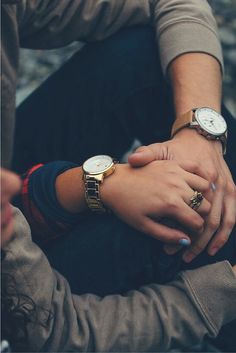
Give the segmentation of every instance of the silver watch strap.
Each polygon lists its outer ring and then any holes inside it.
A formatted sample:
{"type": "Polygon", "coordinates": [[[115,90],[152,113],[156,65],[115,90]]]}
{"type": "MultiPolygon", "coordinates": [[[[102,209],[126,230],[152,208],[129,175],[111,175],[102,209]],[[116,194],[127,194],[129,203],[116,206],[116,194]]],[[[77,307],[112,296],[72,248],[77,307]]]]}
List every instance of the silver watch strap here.
{"type": "Polygon", "coordinates": [[[102,213],[106,212],[106,209],[102,203],[101,199],[100,198],[100,182],[94,178],[88,175],[85,175],[84,179],[85,185],[85,197],[89,208],[93,211],[98,213],[102,213]]]}

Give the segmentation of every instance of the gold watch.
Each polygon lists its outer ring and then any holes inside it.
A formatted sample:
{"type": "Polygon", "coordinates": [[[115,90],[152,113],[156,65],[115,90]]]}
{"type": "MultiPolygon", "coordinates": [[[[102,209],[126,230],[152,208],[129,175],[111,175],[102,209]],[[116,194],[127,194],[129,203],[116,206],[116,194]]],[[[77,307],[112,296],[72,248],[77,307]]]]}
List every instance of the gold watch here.
{"type": "Polygon", "coordinates": [[[99,155],[92,157],[85,161],[82,167],[83,169],[83,178],[85,185],[85,198],[88,206],[90,210],[100,213],[103,213],[107,211],[101,200],[100,195],[100,184],[103,183],[104,179],[110,175],[115,171],[115,167],[116,161],[109,156],[105,155],[99,155]]]}
{"type": "Polygon", "coordinates": [[[210,108],[206,107],[201,108],[193,109],[184,114],[177,118],[173,125],[171,133],[171,138],[179,131],[183,128],[187,127],[195,129],[202,135],[211,140],[220,140],[222,144],[223,148],[223,154],[227,153],[226,152],[227,134],[227,125],[225,120],[222,115],[210,108]]]}

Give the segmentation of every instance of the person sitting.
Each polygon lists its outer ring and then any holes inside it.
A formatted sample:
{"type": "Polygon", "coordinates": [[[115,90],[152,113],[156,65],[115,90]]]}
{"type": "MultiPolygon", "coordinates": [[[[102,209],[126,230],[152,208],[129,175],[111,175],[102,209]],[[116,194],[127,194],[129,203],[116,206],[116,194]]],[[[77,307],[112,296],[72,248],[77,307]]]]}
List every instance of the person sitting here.
{"type": "MultiPolygon", "coordinates": [[[[70,268],[69,273],[77,274],[76,281],[70,280],[73,292],[73,283],[96,283],[91,274],[97,262],[90,261],[94,253],[109,266],[109,255],[117,254],[109,245],[116,244],[122,250],[115,267],[121,269],[122,281],[117,282],[118,274],[112,283],[112,265],[108,281],[98,281],[99,286],[109,283],[108,289],[94,286],[95,291],[104,291],[100,295],[117,292],[123,293],[132,286],[136,288],[154,278],[152,270],[158,268],[157,279],[164,273],[162,257],[165,265],[166,257],[163,251],[159,251],[160,242],[154,244],[146,235],[152,235],[158,240],[181,245],[193,243],[183,255],[185,261],[190,262],[209,242],[208,251],[213,256],[229,239],[228,244],[235,238],[232,232],[235,221],[235,188],[230,171],[223,158],[226,144],[226,125],[220,113],[222,58],[214,20],[207,2],[189,1],[185,9],[181,1],[92,1],[75,0],[71,2],[63,1],[25,2],[3,0],[2,10],[4,22],[3,39],[3,165],[9,165],[14,112],[14,98],[19,46],[49,48],[80,39],[99,42],[89,44],[33,94],[17,111],[13,169],[22,172],[38,163],[59,160],[73,161],[77,167],[60,174],[51,184],[56,208],[50,227],[55,228],[55,220],[61,217],[63,211],[83,215],[85,209],[111,209],[115,216],[89,214],[87,219],[77,223],[85,232],[74,233],[74,239],[79,239],[80,244],[72,242],[72,238],[61,237],[51,247],[56,263],[68,245],[66,269],[70,257],[74,266],[79,244],[85,247],[90,260],[80,266],[83,278],[77,267],[70,268]],[[94,180],[86,158],[100,154],[120,157],[131,144],[135,136],[147,145],[129,158],[129,165],[117,165],[114,172],[101,185],[94,180]],[[192,119],[202,112],[209,124],[223,121],[224,130],[210,129],[210,141],[203,136],[204,124],[193,130],[192,119]],[[57,195],[55,186],[76,171],[79,184],[71,186],[72,209],[67,210],[68,180],[57,195]],[[83,172],[100,191],[92,199],[85,175],[83,183],[81,165],[85,162],[83,172]],[[179,222],[181,227],[162,221],[166,215],[179,222]],[[132,280],[123,276],[128,265],[132,280]],[[89,254],[89,243],[105,249],[101,252],[94,246],[89,254]],[[150,256],[158,260],[157,266],[151,266],[150,256]],[[157,48],[153,25],[157,32],[159,52],[157,48]],[[111,229],[117,230],[117,236],[111,237],[111,229]],[[166,77],[172,85],[173,99],[171,93],[166,77]],[[208,166],[207,170],[202,164],[202,159],[208,166]],[[104,258],[103,251],[109,249],[104,258]],[[159,177],[159,186],[155,181],[159,177]]],[[[185,336],[181,313],[185,305],[174,309],[181,323],[180,336],[166,332],[164,338],[157,323],[164,297],[170,295],[175,284],[156,285],[130,293],[126,297],[114,295],[101,299],[92,295],[72,296],[67,284],[57,272],[53,272],[43,253],[28,237],[29,229],[21,215],[16,224],[23,227],[21,237],[18,232],[5,248],[4,269],[16,280],[16,288],[48,312],[53,312],[53,317],[47,315],[49,331],[36,325],[27,325],[30,349],[61,350],[152,350],[154,346],[161,350],[190,345],[185,336]],[[140,320],[144,325],[148,320],[153,328],[147,336],[145,330],[139,335],[140,320]],[[117,316],[117,327],[111,327],[109,316],[104,322],[104,314],[117,316]],[[134,315],[132,302],[137,302],[142,320],[134,315]],[[59,288],[66,289],[69,302],[63,303],[64,297],[59,288]],[[10,253],[18,258],[18,273],[10,253]],[[120,324],[127,312],[127,327],[120,324]],[[68,308],[72,315],[59,315],[68,308]],[[155,321],[148,318],[151,310],[155,321]],[[131,321],[133,336],[128,328],[131,321]],[[45,291],[41,291],[42,281],[45,285],[45,291]],[[111,301],[111,309],[104,304],[111,301]],[[159,338],[152,332],[160,331],[159,338]],[[90,307],[99,307],[98,313],[90,307]],[[107,327],[112,328],[113,337],[107,327]],[[24,282],[19,272],[24,274],[24,282]]],[[[220,326],[234,319],[234,312],[228,313],[228,305],[234,305],[234,274],[228,262],[208,267],[220,273],[219,292],[223,294],[224,280],[229,281],[231,287],[222,313],[215,314],[213,336],[218,333],[220,326]]],[[[214,274],[206,268],[187,272],[187,283],[195,287],[189,278],[214,274]]],[[[205,293],[201,296],[204,285],[202,277],[199,303],[216,313],[205,293]]],[[[209,330],[204,322],[197,333],[191,344],[199,341],[209,330]]],[[[235,125],[228,113],[223,113],[227,119],[229,134],[234,134],[235,125]]],[[[236,156],[232,153],[233,139],[229,137],[228,155],[230,165],[236,156]]],[[[186,337],[195,336],[196,328],[189,334],[186,326],[186,337]]],[[[177,282],[178,287],[185,298],[186,292],[177,282]]],[[[32,173],[32,183],[40,169],[32,173]]],[[[194,301],[193,311],[199,313],[194,301]]],[[[40,232],[42,237],[47,240],[47,234],[40,232]]],[[[168,325],[174,319],[169,315],[168,325]]],[[[191,309],[187,317],[192,317],[191,309]]],[[[223,298],[220,293],[219,304],[223,298]]],[[[201,321],[203,313],[200,309],[201,321]]]]}
{"type": "Polygon", "coordinates": [[[11,172],[2,168],[1,173],[1,229],[2,233],[1,242],[1,247],[4,253],[2,260],[2,296],[1,300],[2,310],[2,338],[9,341],[13,351],[42,351],[47,352],[84,351],[164,351],[191,346],[200,343],[205,336],[216,337],[221,327],[236,318],[236,266],[232,266],[226,261],[202,267],[194,270],[181,272],[171,283],[163,285],[151,284],[141,288],[137,291],[131,291],[125,295],[109,295],[102,298],[91,294],[79,295],[73,295],[67,282],[58,272],[53,270],[41,249],[31,240],[29,225],[19,210],[11,208],[9,203],[11,198],[20,188],[19,178],[11,172]]]}

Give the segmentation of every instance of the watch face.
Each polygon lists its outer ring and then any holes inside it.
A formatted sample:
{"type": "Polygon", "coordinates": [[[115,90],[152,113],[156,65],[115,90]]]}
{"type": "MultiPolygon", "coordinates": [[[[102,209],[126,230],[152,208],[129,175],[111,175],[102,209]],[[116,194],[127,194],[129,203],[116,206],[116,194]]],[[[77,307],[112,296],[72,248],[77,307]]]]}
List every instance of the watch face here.
{"type": "Polygon", "coordinates": [[[110,156],[104,155],[99,155],[89,158],[83,165],[83,169],[86,173],[90,174],[94,174],[94,175],[106,172],[114,163],[113,164],[113,160],[110,156]]]}
{"type": "Polygon", "coordinates": [[[206,131],[210,134],[217,136],[219,136],[225,133],[227,129],[227,126],[225,121],[223,117],[218,113],[212,109],[208,108],[200,108],[195,111],[195,117],[201,128],[206,131]]]}

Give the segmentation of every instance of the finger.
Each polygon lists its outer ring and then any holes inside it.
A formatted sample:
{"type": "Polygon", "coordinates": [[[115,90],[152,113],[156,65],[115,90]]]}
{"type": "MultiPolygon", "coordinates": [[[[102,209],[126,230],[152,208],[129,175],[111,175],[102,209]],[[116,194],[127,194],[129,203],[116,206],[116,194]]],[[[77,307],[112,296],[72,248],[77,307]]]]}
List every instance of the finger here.
{"type": "Polygon", "coordinates": [[[180,245],[175,245],[177,246],[169,245],[170,244],[164,246],[164,251],[169,255],[173,255],[178,252],[178,251],[182,249],[182,246],[180,245]]]}
{"type": "Polygon", "coordinates": [[[149,235],[165,243],[179,244],[183,244],[183,238],[187,244],[191,244],[191,241],[187,234],[180,230],[169,227],[156,222],[150,218],[146,216],[145,221],[142,230],[144,233],[149,235]]]}
{"type": "Polygon", "coordinates": [[[205,180],[212,182],[215,182],[216,178],[213,177],[213,172],[212,174],[212,178],[209,177],[209,174],[206,167],[205,169],[204,166],[200,163],[195,161],[189,160],[180,160],[182,161],[178,161],[178,164],[186,171],[190,173],[193,173],[201,177],[205,180]]]}
{"type": "MultiPolygon", "coordinates": [[[[211,209],[211,204],[204,196],[201,202],[200,200],[200,205],[196,208],[194,208],[195,212],[196,212],[201,216],[205,218],[210,213],[211,209]]],[[[193,191],[190,187],[189,193],[184,195],[184,200],[187,205],[191,208],[191,199],[194,195],[194,189],[193,191]]]]}
{"type": "Polygon", "coordinates": [[[205,193],[209,192],[211,189],[211,183],[205,179],[199,176],[186,171],[184,171],[184,176],[185,180],[192,189],[195,190],[205,193]]]}
{"type": "Polygon", "coordinates": [[[222,193],[218,190],[215,194],[211,208],[211,211],[207,219],[204,231],[202,233],[198,238],[189,248],[183,255],[183,259],[186,263],[190,262],[204,250],[208,243],[219,227],[220,226],[223,196],[222,197],[222,193]]]}
{"type": "MultiPolygon", "coordinates": [[[[204,223],[204,219],[194,210],[190,207],[182,200],[178,198],[177,200],[171,200],[168,205],[168,209],[166,213],[168,217],[168,218],[172,219],[176,221],[180,224],[180,226],[191,230],[192,231],[197,232],[201,232],[203,229],[204,223]]],[[[155,218],[155,214],[151,214],[150,217],[155,218]]]]}
{"type": "Polygon", "coordinates": [[[227,193],[224,198],[223,207],[223,216],[221,219],[221,225],[217,231],[214,237],[211,241],[208,247],[208,251],[209,255],[214,256],[224,245],[227,241],[235,225],[236,221],[236,188],[234,184],[232,183],[230,187],[228,188],[227,193]]]}
{"type": "Polygon", "coordinates": [[[184,254],[183,256],[183,260],[188,263],[190,262],[203,251],[206,247],[212,235],[211,234],[211,230],[210,232],[208,228],[207,230],[204,230],[199,236],[192,244],[184,254]]]}
{"type": "Polygon", "coordinates": [[[142,147],[138,147],[135,152],[129,155],[128,160],[129,164],[133,167],[139,167],[144,166],[155,160],[155,155],[153,150],[147,146],[140,146],[142,147]]]}

